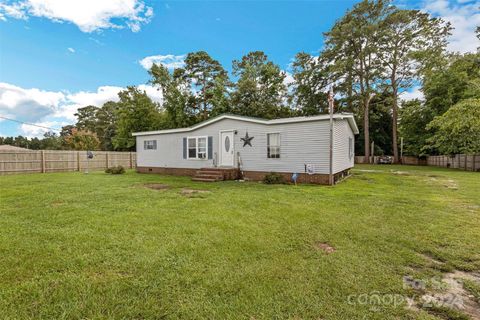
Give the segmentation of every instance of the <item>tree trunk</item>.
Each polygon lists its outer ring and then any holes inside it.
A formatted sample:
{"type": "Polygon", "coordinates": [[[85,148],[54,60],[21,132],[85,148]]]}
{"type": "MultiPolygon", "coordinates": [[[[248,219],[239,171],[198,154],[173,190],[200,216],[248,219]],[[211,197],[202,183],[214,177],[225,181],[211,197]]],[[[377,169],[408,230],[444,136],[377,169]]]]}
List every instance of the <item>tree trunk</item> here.
{"type": "Polygon", "coordinates": [[[364,156],[365,154],[364,162],[366,163],[370,163],[370,149],[369,128],[369,99],[368,97],[365,101],[364,110],[364,156]]]}

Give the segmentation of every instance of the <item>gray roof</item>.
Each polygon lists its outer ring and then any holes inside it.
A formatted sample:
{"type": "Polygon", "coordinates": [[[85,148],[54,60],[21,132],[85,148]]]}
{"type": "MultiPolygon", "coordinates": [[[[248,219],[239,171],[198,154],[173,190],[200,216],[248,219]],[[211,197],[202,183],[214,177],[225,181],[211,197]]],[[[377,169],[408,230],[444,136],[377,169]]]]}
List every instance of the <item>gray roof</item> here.
{"type": "Polygon", "coordinates": [[[30,150],[25,148],[9,145],[0,145],[0,151],[28,151],[30,150]]]}
{"type": "MultiPolygon", "coordinates": [[[[230,119],[249,122],[265,124],[265,125],[280,124],[313,121],[322,121],[329,120],[330,116],[328,114],[305,117],[297,117],[274,119],[270,120],[259,118],[249,117],[230,114],[225,114],[218,116],[199,123],[189,127],[183,128],[161,130],[142,132],[136,132],[131,135],[136,136],[141,136],[172,133],[187,132],[203,127],[223,119],[230,119]]],[[[338,113],[333,115],[333,119],[344,119],[348,120],[350,126],[355,135],[359,133],[353,114],[349,113],[338,113]]]]}

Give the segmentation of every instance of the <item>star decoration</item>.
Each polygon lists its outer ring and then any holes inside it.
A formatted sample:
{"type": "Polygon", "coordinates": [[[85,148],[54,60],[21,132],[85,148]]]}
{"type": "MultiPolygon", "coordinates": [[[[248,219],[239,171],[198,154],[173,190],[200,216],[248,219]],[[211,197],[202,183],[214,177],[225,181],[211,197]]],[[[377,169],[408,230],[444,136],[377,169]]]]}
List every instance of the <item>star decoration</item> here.
{"type": "Polygon", "coordinates": [[[255,137],[249,137],[248,133],[247,131],[245,137],[240,139],[241,140],[244,142],[243,147],[247,146],[248,145],[252,147],[251,140],[255,137]]]}

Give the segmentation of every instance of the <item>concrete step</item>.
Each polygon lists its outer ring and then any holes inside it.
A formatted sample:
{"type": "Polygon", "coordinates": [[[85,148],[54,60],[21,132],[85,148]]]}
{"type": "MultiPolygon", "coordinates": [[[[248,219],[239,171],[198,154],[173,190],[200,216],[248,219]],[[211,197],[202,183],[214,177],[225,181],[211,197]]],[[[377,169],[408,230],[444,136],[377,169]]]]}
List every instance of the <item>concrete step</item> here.
{"type": "Polygon", "coordinates": [[[192,181],[205,182],[216,182],[219,180],[215,179],[203,178],[198,177],[194,177],[193,176],[192,181]]]}
{"type": "Polygon", "coordinates": [[[219,171],[205,170],[201,171],[196,171],[197,176],[198,175],[202,174],[213,175],[222,176],[223,178],[223,172],[219,171]]]}
{"type": "Polygon", "coordinates": [[[219,167],[203,167],[205,168],[200,168],[200,170],[214,171],[218,171],[220,172],[234,170],[236,169],[232,167],[233,168],[219,167]]]}
{"type": "Polygon", "coordinates": [[[204,173],[200,173],[195,175],[196,178],[201,178],[212,179],[223,180],[223,175],[211,174],[204,173]]]}

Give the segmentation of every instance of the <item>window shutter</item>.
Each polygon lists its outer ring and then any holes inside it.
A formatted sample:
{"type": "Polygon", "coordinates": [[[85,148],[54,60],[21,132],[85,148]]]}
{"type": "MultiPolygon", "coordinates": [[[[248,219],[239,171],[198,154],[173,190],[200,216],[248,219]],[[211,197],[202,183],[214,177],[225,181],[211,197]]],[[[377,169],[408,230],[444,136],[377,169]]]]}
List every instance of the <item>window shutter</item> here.
{"type": "Polygon", "coordinates": [[[187,139],[185,136],[183,139],[183,159],[186,159],[187,157],[187,139]]]}
{"type": "Polygon", "coordinates": [[[209,160],[213,159],[213,138],[212,136],[208,136],[208,158],[209,160]]]}

